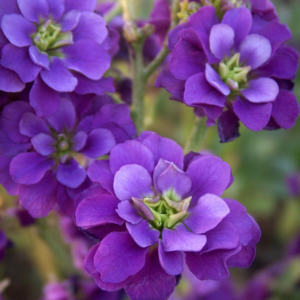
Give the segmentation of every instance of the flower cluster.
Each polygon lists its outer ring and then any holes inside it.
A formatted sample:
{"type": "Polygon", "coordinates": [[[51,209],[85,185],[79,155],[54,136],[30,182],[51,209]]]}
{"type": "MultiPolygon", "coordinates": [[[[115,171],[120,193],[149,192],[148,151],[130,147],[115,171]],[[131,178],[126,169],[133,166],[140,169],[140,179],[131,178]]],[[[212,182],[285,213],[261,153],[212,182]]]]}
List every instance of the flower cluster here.
{"type": "Polygon", "coordinates": [[[169,35],[169,47],[172,52],[169,65],[157,79],[156,86],[166,88],[171,94],[173,99],[181,101],[195,108],[195,112],[199,117],[208,116],[207,126],[214,125],[218,119],[219,134],[222,142],[231,141],[239,135],[238,129],[240,120],[247,128],[256,131],[264,129],[292,128],[299,114],[299,106],[295,96],[291,90],[291,80],[295,79],[298,63],[298,53],[292,48],[283,44],[291,38],[291,33],[285,25],[279,23],[277,18],[267,21],[254,11],[253,15],[247,7],[232,8],[226,11],[220,22],[215,8],[211,6],[205,6],[198,10],[189,17],[187,22],[176,27],[169,35]]]}
{"type": "Polygon", "coordinates": [[[60,99],[60,108],[48,118],[42,118],[38,116],[28,102],[22,101],[15,101],[4,107],[0,120],[3,138],[0,149],[1,157],[1,166],[0,181],[12,195],[19,195],[21,205],[25,208],[35,217],[46,216],[58,201],[63,211],[72,213],[74,205],[68,190],[77,188],[86,180],[86,172],[85,168],[89,163],[88,158],[95,159],[109,153],[115,144],[134,137],[136,132],[129,115],[129,108],[124,104],[112,104],[110,98],[97,96],[91,102],[91,107],[86,111],[77,112],[71,99],[65,98],[60,99]]]}
{"type": "Polygon", "coordinates": [[[216,156],[195,154],[191,153],[184,157],[182,149],[175,142],[150,132],[144,132],[137,140],[129,141],[114,147],[111,152],[109,161],[96,161],[88,168],[88,174],[91,180],[100,184],[104,191],[87,190],[76,209],[76,224],[101,241],[90,250],[85,262],[86,270],[91,274],[102,289],[113,291],[124,287],[131,299],[167,299],[173,291],[179,276],[182,272],[184,261],[197,278],[202,280],[207,279],[219,280],[229,275],[228,267],[246,267],[250,265],[255,253],[255,245],[260,237],[260,231],[256,223],[246,212],[245,208],[235,200],[219,198],[221,194],[233,183],[230,166],[216,156]]]}
{"type": "MultiPolygon", "coordinates": [[[[118,14],[119,4],[94,0],[0,0],[0,182],[22,207],[13,207],[6,210],[6,216],[17,216],[22,227],[32,225],[35,218],[46,217],[53,209],[57,214],[64,240],[70,247],[77,276],[73,277],[69,270],[64,281],[52,282],[45,286],[43,300],[111,299],[119,300],[124,298],[124,289],[131,300],[166,300],[171,296],[184,274],[194,281],[205,281],[207,290],[199,288],[195,293],[185,294],[190,299],[204,297],[235,298],[230,281],[211,283],[227,278],[231,267],[246,268],[252,263],[261,233],[258,225],[237,200],[220,197],[231,186],[234,180],[229,164],[212,154],[185,151],[174,141],[151,131],[144,131],[144,94],[148,81],[160,65],[165,67],[154,84],[171,92],[172,98],[192,107],[198,117],[207,117],[207,127],[217,123],[222,143],[239,137],[239,121],[253,131],[292,128],[299,114],[299,106],[292,90],[298,63],[298,53],[291,47],[284,44],[292,37],[289,28],[280,23],[274,5],[268,0],[184,0],[180,1],[156,0],[149,20],[136,20],[123,4],[124,19],[118,14]],[[110,64],[113,56],[132,64],[132,78],[110,64]]],[[[0,231],[0,260],[9,242],[4,233],[0,231]]]]}
{"type": "Polygon", "coordinates": [[[0,48],[2,55],[0,70],[1,81],[0,90],[8,92],[18,92],[24,89],[26,83],[34,82],[30,92],[30,103],[36,110],[38,116],[49,116],[58,110],[60,103],[59,92],[75,92],[79,94],[95,93],[101,95],[105,91],[113,91],[112,82],[102,77],[110,66],[111,58],[109,52],[116,41],[111,38],[106,27],[106,23],[102,17],[93,12],[96,6],[96,0],[78,1],[44,0],[32,1],[20,0],[12,0],[9,5],[4,0],[0,2],[1,7],[0,20],[1,25],[0,29],[0,48]]]}

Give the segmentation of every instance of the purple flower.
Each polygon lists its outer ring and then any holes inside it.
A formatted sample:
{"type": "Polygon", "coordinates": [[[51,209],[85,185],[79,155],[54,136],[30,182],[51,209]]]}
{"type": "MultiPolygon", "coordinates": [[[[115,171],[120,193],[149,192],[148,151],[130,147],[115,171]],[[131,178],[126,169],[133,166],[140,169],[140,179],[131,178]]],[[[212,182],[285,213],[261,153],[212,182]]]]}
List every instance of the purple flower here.
{"type": "Polygon", "coordinates": [[[101,193],[94,190],[86,191],[76,210],[76,224],[94,237],[103,240],[91,249],[85,261],[85,268],[95,279],[100,288],[111,292],[124,287],[130,298],[134,300],[167,299],[172,293],[183,270],[184,261],[195,276],[201,280],[219,280],[229,276],[228,267],[246,267],[250,265],[255,255],[255,245],[260,237],[259,227],[241,204],[234,200],[219,197],[232,183],[233,179],[229,165],[216,156],[191,154],[184,157],[181,147],[173,141],[150,132],[144,132],[138,139],[117,145],[112,149],[109,161],[96,161],[88,168],[88,175],[92,181],[99,183],[106,191],[101,193]]]}
{"type": "Polygon", "coordinates": [[[234,8],[245,7],[250,8],[253,15],[257,15],[266,20],[270,21],[278,18],[275,7],[269,0],[223,0],[219,1],[211,0],[182,0],[180,5],[182,9],[178,15],[183,22],[187,21],[188,17],[192,14],[198,11],[199,8],[203,6],[215,6],[218,15],[221,19],[226,11],[234,8]]]}
{"type": "Polygon", "coordinates": [[[195,112],[199,117],[208,116],[207,126],[212,126],[219,118],[219,133],[222,142],[230,141],[238,136],[239,119],[247,128],[256,131],[265,129],[292,128],[299,114],[299,106],[294,94],[283,87],[282,82],[295,79],[298,63],[298,53],[292,48],[282,44],[292,37],[289,30],[285,25],[280,24],[277,19],[266,21],[257,15],[252,17],[250,10],[244,7],[228,10],[220,23],[217,17],[216,10],[212,7],[207,6],[201,8],[189,18],[187,23],[179,25],[169,35],[169,47],[172,51],[169,67],[163,71],[157,80],[156,86],[166,88],[175,99],[195,108],[195,112]]]}
{"type": "Polygon", "coordinates": [[[76,277],[62,282],[53,282],[46,285],[43,290],[43,296],[42,300],[78,300],[82,299],[87,300],[122,300],[124,294],[122,291],[110,293],[105,291],[100,290],[94,283],[89,280],[82,280],[76,277]]]}
{"type": "Polygon", "coordinates": [[[193,300],[237,300],[236,294],[234,290],[234,286],[232,281],[228,279],[217,281],[208,280],[204,281],[199,281],[189,270],[185,268],[183,274],[182,278],[180,283],[173,294],[168,300],[186,300],[184,299],[193,300]]]}
{"type": "Polygon", "coordinates": [[[0,90],[8,92],[17,92],[23,90],[26,83],[34,82],[30,94],[30,103],[36,110],[38,116],[48,116],[57,111],[60,105],[59,92],[70,92],[74,91],[79,94],[95,93],[101,95],[106,91],[113,91],[112,82],[102,78],[103,75],[110,66],[111,56],[107,53],[114,46],[111,38],[108,33],[104,19],[92,11],[96,8],[96,0],[81,0],[77,1],[69,0],[14,0],[8,1],[0,0],[1,9],[0,16],[1,27],[0,34],[0,48],[2,55],[0,70],[1,81],[0,90]]]}
{"type": "MultiPolygon", "coordinates": [[[[265,300],[270,299],[273,293],[273,286],[276,286],[278,278],[282,275],[287,267],[287,262],[281,262],[276,264],[269,267],[255,275],[253,279],[248,283],[241,295],[240,300],[265,300]]],[[[290,299],[288,298],[281,298],[284,299],[290,299]]]]}
{"type": "Polygon", "coordinates": [[[0,260],[2,260],[5,254],[6,249],[11,245],[11,243],[8,239],[4,232],[2,231],[0,231],[0,260]]]}
{"type": "Polygon", "coordinates": [[[298,197],[300,196],[300,172],[292,174],[287,178],[287,180],[286,181],[289,193],[291,196],[298,197]]]}
{"type": "Polygon", "coordinates": [[[61,209],[65,212],[72,213],[74,202],[70,195],[72,189],[78,188],[86,179],[86,172],[85,168],[91,160],[108,154],[115,144],[135,137],[136,131],[130,117],[129,108],[124,104],[109,104],[112,100],[108,97],[96,97],[91,103],[90,107],[83,113],[76,112],[77,107],[69,98],[61,98],[60,106],[56,113],[47,118],[38,117],[31,106],[26,101],[15,101],[4,107],[0,121],[2,132],[0,148],[1,159],[0,170],[0,180],[11,195],[19,195],[21,205],[34,217],[41,217],[46,216],[56,203],[57,199],[61,209]]]}

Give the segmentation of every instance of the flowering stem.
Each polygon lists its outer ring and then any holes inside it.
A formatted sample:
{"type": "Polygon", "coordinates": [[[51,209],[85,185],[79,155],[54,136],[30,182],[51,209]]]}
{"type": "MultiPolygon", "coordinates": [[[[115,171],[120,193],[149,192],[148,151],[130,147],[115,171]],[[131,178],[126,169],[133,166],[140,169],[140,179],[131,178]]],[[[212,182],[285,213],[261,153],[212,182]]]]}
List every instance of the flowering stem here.
{"type": "MultiPolygon", "coordinates": [[[[138,28],[134,22],[135,18],[132,0],[122,0],[123,13],[125,24],[123,29],[125,38],[129,44],[129,50],[132,69],[133,91],[133,117],[139,134],[144,128],[144,101],[147,82],[149,78],[158,67],[165,59],[168,54],[167,41],[167,36],[162,49],[153,62],[149,64],[147,68],[145,68],[143,57],[143,49],[146,38],[152,34],[154,29],[152,25],[147,24],[142,28],[138,28]]],[[[170,29],[174,27],[177,23],[177,13],[180,0],[173,0],[172,9],[172,21],[170,29]]]]}
{"type": "Polygon", "coordinates": [[[184,149],[185,153],[187,153],[191,151],[197,152],[198,153],[201,149],[204,143],[206,136],[207,133],[206,118],[203,117],[201,118],[196,117],[194,125],[191,133],[187,141],[186,145],[184,149]]]}
{"type": "Polygon", "coordinates": [[[39,237],[43,240],[52,252],[55,258],[58,263],[59,268],[61,277],[64,278],[68,277],[68,276],[76,274],[77,272],[75,268],[70,254],[67,248],[59,238],[59,232],[54,229],[47,221],[47,219],[40,219],[36,222],[36,226],[39,237]]]}
{"type": "MultiPolygon", "coordinates": [[[[168,33],[163,44],[163,46],[161,50],[155,58],[145,69],[144,74],[145,72],[145,77],[148,79],[164,61],[168,55],[169,54],[168,43],[168,33]]],[[[178,21],[177,15],[179,7],[180,0],[173,0],[172,5],[171,12],[172,10],[172,21],[169,30],[170,31],[177,25],[178,21]]]]}
{"type": "Polygon", "coordinates": [[[135,19],[134,8],[133,1],[131,0],[121,0],[121,4],[123,11],[123,17],[125,22],[134,21],[135,19]]]}
{"type": "Polygon", "coordinates": [[[115,17],[121,13],[122,11],[122,6],[121,1],[118,1],[110,11],[106,14],[105,14],[104,18],[107,24],[115,17]]]}
{"type": "Polygon", "coordinates": [[[144,128],[144,102],[145,92],[147,81],[143,72],[144,67],[142,50],[143,48],[144,42],[140,42],[133,45],[134,54],[133,52],[131,55],[132,69],[133,89],[134,117],[137,129],[139,134],[144,128]]]}

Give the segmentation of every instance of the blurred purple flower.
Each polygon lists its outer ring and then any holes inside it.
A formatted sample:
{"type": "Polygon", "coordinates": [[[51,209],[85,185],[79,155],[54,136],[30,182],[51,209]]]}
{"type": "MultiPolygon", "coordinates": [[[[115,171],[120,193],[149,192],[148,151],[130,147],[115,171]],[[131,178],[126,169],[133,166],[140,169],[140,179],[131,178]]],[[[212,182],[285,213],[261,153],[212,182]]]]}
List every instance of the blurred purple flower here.
{"type": "Polygon", "coordinates": [[[288,176],[287,180],[287,184],[288,190],[290,195],[296,197],[300,197],[300,172],[293,174],[289,176],[288,176]]]}
{"type": "Polygon", "coordinates": [[[86,173],[85,169],[87,158],[94,159],[109,153],[114,145],[135,137],[136,129],[130,117],[129,108],[124,104],[109,104],[112,100],[106,97],[95,97],[91,103],[90,108],[84,113],[75,112],[77,107],[69,98],[61,98],[59,109],[48,118],[37,117],[29,103],[22,101],[15,101],[4,107],[0,121],[1,130],[0,135],[1,139],[0,150],[1,159],[0,168],[0,181],[11,195],[19,195],[21,205],[34,217],[42,217],[47,215],[57,201],[64,212],[72,213],[74,202],[68,194],[70,189],[78,188],[86,179],[86,173]]]}
{"type": "Polygon", "coordinates": [[[250,10],[244,7],[228,10],[220,23],[217,17],[215,8],[206,5],[190,16],[187,23],[181,24],[172,30],[169,36],[169,47],[172,51],[169,66],[161,73],[156,82],[156,87],[163,87],[171,93],[172,99],[180,101],[195,108],[195,112],[199,117],[208,116],[207,126],[213,126],[219,118],[219,134],[222,142],[231,141],[239,135],[238,130],[239,120],[248,128],[255,131],[266,129],[290,128],[294,125],[299,114],[299,107],[295,95],[290,91],[282,88],[281,82],[295,79],[298,63],[298,53],[292,48],[282,44],[291,38],[291,33],[287,27],[279,23],[277,19],[266,21],[257,15],[252,16],[250,10]]]}
{"type": "Polygon", "coordinates": [[[221,300],[237,300],[237,298],[232,281],[228,279],[217,281],[208,280],[204,281],[200,281],[185,267],[183,274],[180,284],[177,287],[175,291],[169,299],[170,300],[221,300]]]}
{"type": "Polygon", "coordinates": [[[100,288],[109,291],[114,291],[124,287],[131,300],[167,299],[171,295],[182,272],[184,261],[195,276],[201,280],[219,280],[229,276],[228,267],[248,267],[254,259],[255,245],[260,237],[259,227],[243,206],[235,200],[219,198],[221,194],[232,184],[233,179],[229,165],[216,156],[210,155],[189,154],[184,158],[182,148],[173,141],[151,132],[144,132],[138,139],[117,145],[112,149],[109,161],[96,161],[88,168],[88,175],[91,180],[101,185],[105,192],[97,192],[93,189],[85,191],[76,211],[76,224],[94,237],[102,241],[91,249],[85,261],[85,268],[95,279],[100,288]]]}
{"type": "Polygon", "coordinates": [[[6,215],[13,217],[15,217],[18,219],[20,226],[25,227],[33,225],[35,223],[35,219],[24,209],[19,206],[19,202],[17,202],[16,206],[8,209],[7,211],[6,209],[6,215]]]}
{"type": "Polygon", "coordinates": [[[2,260],[5,254],[6,249],[11,245],[11,243],[8,239],[4,232],[2,231],[0,231],[0,260],[2,260]]]}
{"type": "Polygon", "coordinates": [[[80,0],[76,1],[70,0],[13,0],[9,1],[1,0],[0,5],[1,9],[0,16],[1,25],[0,38],[0,48],[2,55],[0,70],[0,75],[2,79],[0,83],[0,90],[8,92],[17,92],[23,90],[26,83],[34,82],[30,94],[30,103],[36,110],[38,116],[49,116],[58,110],[60,105],[59,92],[75,92],[79,94],[95,93],[101,95],[106,91],[113,91],[112,81],[102,77],[109,67],[111,58],[109,52],[115,45],[117,38],[109,36],[105,20],[93,11],[96,6],[97,0],[80,0]]]}
{"type": "Polygon", "coordinates": [[[44,287],[43,294],[43,298],[40,300],[78,300],[82,299],[87,300],[122,300],[124,292],[122,291],[112,293],[100,290],[95,283],[88,280],[84,280],[77,278],[73,278],[62,282],[53,282],[48,284],[44,287]]]}
{"type": "Polygon", "coordinates": [[[272,289],[277,278],[282,275],[286,267],[287,266],[285,262],[281,262],[274,265],[262,271],[255,275],[253,279],[249,282],[243,292],[241,293],[240,300],[265,300],[269,299],[272,295],[272,289]]]}

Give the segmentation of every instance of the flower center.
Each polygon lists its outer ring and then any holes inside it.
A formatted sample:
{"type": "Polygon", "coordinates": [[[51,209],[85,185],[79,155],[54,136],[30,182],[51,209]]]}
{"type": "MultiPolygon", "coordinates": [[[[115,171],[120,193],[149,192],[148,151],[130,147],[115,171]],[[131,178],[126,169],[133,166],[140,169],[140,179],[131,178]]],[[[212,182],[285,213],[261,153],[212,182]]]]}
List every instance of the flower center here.
{"type": "Polygon", "coordinates": [[[236,54],[231,57],[231,58],[220,63],[217,70],[222,80],[228,85],[232,92],[233,91],[238,91],[241,89],[246,87],[248,81],[247,78],[249,71],[250,73],[251,67],[249,66],[241,66],[240,61],[240,53],[236,53],[236,54]]]}
{"type": "Polygon", "coordinates": [[[157,229],[161,231],[164,228],[173,228],[177,223],[181,221],[185,218],[187,214],[187,210],[190,204],[191,197],[178,201],[172,200],[166,196],[158,197],[151,198],[146,198],[142,200],[137,199],[133,197],[133,201],[135,205],[139,210],[142,215],[146,218],[153,228],[157,229]]]}
{"type": "Polygon", "coordinates": [[[65,154],[70,150],[71,146],[71,144],[69,140],[65,134],[59,134],[57,137],[57,141],[56,145],[57,151],[61,154],[65,154]]]}
{"type": "Polygon", "coordinates": [[[62,46],[69,45],[73,43],[72,34],[71,32],[61,32],[61,27],[57,24],[52,23],[52,20],[48,19],[44,23],[37,27],[37,31],[36,33],[32,35],[32,40],[34,44],[38,47],[40,51],[47,52],[45,51],[50,50],[62,47],[62,46]]]}

